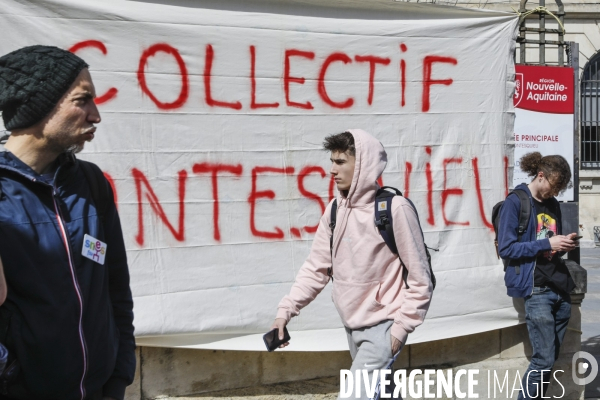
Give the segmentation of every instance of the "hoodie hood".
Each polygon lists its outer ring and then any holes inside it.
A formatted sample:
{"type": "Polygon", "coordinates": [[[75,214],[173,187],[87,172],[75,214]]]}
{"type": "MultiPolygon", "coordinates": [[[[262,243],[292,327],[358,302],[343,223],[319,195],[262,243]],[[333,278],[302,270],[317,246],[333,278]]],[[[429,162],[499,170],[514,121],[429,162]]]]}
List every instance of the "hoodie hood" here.
{"type": "Polygon", "coordinates": [[[354,208],[362,208],[371,207],[375,199],[376,192],[379,186],[376,182],[383,172],[387,163],[387,155],[382,144],[375,138],[365,131],[358,129],[351,129],[346,131],[352,134],[355,142],[355,167],[351,186],[346,197],[342,191],[338,191],[338,200],[336,233],[333,240],[333,255],[336,255],[339,247],[340,239],[344,234],[351,213],[354,208]]]}
{"type": "MultiPolygon", "coordinates": [[[[355,157],[355,168],[352,182],[347,198],[350,207],[363,206],[372,203],[376,192],[379,187],[376,181],[384,171],[387,164],[387,155],[382,144],[375,138],[363,130],[359,129],[350,129],[346,131],[351,133],[354,139],[356,152],[355,157]]],[[[345,198],[341,192],[340,197],[345,198]]]]}

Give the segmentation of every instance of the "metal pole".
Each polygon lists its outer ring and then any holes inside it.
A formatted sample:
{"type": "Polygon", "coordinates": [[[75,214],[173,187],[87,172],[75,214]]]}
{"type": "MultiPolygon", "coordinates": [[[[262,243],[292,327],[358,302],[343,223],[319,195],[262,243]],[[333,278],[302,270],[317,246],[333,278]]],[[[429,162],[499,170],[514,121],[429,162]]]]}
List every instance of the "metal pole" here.
{"type": "MultiPolygon", "coordinates": [[[[570,65],[574,71],[574,119],[573,134],[574,138],[573,155],[573,185],[574,201],[572,207],[576,207],[571,216],[571,222],[574,227],[574,232],[579,232],[579,179],[580,157],[580,120],[579,116],[580,108],[580,96],[579,63],[579,47],[577,42],[568,42],[568,46],[570,55],[570,65]]],[[[578,265],[580,262],[580,250],[578,246],[575,250],[568,253],[568,259],[575,261],[578,265]]]]}
{"type": "MultiPolygon", "coordinates": [[[[519,35],[520,41],[521,39],[520,46],[520,55],[519,64],[526,64],[526,45],[525,41],[526,37],[526,32],[524,29],[520,29],[519,35]]],[[[526,7],[527,0],[521,0],[520,3],[519,13],[523,13],[527,11],[525,7],[526,7]]],[[[525,18],[523,18],[520,23],[520,28],[526,28],[526,23],[525,18]]]]}
{"type": "MultiPolygon", "coordinates": [[[[541,12],[539,14],[539,29],[540,27],[539,38],[540,42],[539,47],[539,65],[545,65],[545,13],[541,12]]],[[[539,4],[541,7],[545,7],[545,0],[539,0],[539,4]]]]}
{"type": "MultiPolygon", "coordinates": [[[[558,7],[558,15],[560,22],[564,25],[564,6],[561,0],[555,0],[558,7]]],[[[558,46],[558,60],[559,66],[564,66],[564,47],[561,43],[558,46]]],[[[560,26],[558,28],[560,32],[558,35],[558,41],[562,43],[564,40],[564,30],[563,32],[560,26]]]]}
{"type": "Polygon", "coordinates": [[[573,180],[574,188],[574,201],[579,202],[579,178],[580,156],[580,118],[579,111],[581,106],[580,101],[580,95],[579,62],[579,45],[575,42],[569,42],[569,47],[571,51],[571,66],[574,70],[574,84],[575,102],[574,107],[575,111],[574,116],[574,172],[573,180]]]}

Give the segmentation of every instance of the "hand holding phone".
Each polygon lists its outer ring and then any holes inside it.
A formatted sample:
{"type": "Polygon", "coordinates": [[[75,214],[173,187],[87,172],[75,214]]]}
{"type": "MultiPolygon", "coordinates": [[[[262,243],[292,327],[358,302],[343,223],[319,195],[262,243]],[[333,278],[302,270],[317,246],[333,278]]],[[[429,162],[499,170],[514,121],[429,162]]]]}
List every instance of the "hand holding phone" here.
{"type": "Polygon", "coordinates": [[[288,342],[291,338],[287,329],[284,325],[283,331],[284,329],[284,335],[283,339],[279,339],[279,329],[277,328],[273,329],[264,335],[263,339],[268,351],[271,352],[277,349],[281,345],[288,342]]]}
{"type": "Polygon", "coordinates": [[[579,239],[583,238],[583,236],[578,235],[573,237],[572,236],[571,240],[576,241],[581,240],[579,239]]]}

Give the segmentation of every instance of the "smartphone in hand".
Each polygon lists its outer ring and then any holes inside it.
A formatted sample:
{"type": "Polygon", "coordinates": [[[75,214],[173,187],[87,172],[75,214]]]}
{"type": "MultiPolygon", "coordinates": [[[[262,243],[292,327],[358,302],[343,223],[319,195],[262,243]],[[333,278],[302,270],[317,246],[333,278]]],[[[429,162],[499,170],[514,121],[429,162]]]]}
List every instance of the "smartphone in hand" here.
{"type": "Polygon", "coordinates": [[[584,237],[582,236],[578,236],[580,235],[573,237],[572,236],[571,240],[576,241],[580,240],[580,239],[584,237]]]}
{"type": "Polygon", "coordinates": [[[287,329],[287,327],[284,327],[284,336],[283,340],[279,340],[279,330],[276,328],[270,331],[263,336],[263,339],[268,351],[271,352],[278,348],[282,344],[288,342],[291,338],[287,329]]]}

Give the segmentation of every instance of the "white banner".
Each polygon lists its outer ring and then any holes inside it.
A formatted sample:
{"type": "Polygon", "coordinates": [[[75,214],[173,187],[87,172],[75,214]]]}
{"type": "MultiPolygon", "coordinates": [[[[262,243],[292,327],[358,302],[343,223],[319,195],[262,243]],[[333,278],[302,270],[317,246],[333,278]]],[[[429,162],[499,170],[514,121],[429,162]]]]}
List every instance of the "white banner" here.
{"type": "MultiPolygon", "coordinates": [[[[505,294],[502,268],[495,254],[490,218],[492,206],[504,197],[508,186],[514,114],[512,103],[514,68],[512,59],[517,21],[516,15],[390,1],[328,1],[326,7],[317,1],[187,1],[173,2],[53,0],[49,1],[3,0],[0,12],[0,54],[31,44],[54,45],[74,51],[90,64],[102,117],[94,142],[87,145],[82,157],[99,164],[114,183],[129,256],[138,344],[251,350],[264,348],[260,335],[270,328],[279,300],[287,293],[310,248],[315,227],[334,190],[329,174],[329,155],[320,149],[324,136],[351,128],[362,128],[377,137],[387,149],[389,162],[382,183],[400,188],[417,205],[428,246],[440,249],[433,254],[433,266],[438,282],[426,323],[409,336],[409,344],[502,328],[519,322],[511,300],[505,294]]],[[[330,286],[290,324],[291,350],[341,350],[347,348],[341,322],[330,299],[330,286]]]]}

